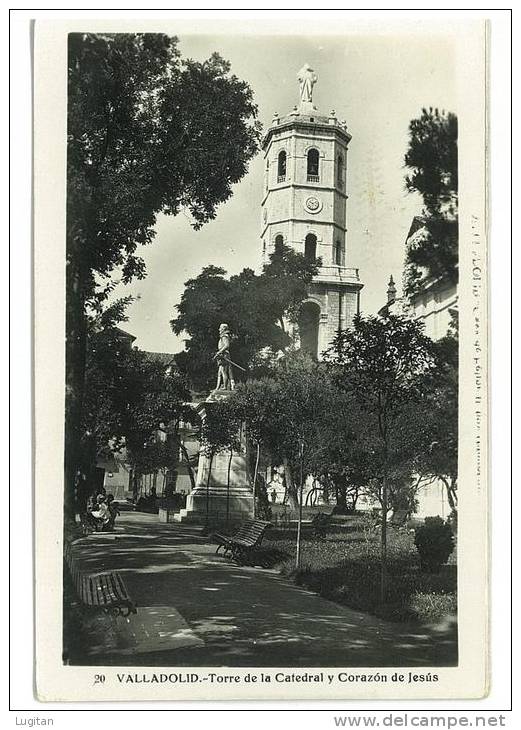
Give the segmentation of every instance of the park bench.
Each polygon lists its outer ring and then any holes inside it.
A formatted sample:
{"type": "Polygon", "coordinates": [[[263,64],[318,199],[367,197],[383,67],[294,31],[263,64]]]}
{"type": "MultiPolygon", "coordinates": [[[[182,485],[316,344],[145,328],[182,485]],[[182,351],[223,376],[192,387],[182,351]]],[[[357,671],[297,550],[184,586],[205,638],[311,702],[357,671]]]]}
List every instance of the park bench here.
{"type": "MultiPolygon", "coordinates": [[[[406,527],[409,520],[409,510],[405,509],[399,509],[394,511],[390,518],[387,521],[387,526],[391,528],[402,529],[406,527]]],[[[374,529],[380,528],[381,524],[381,512],[379,511],[374,513],[374,529]]]]}
{"type": "Polygon", "coordinates": [[[68,566],[75,589],[81,601],[90,608],[99,608],[105,612],[126,617],[138,611],[129,595],[122,577],[117,571],[94,575],[84,573],[80,571],[74,558],[72,547],[70,543],[66,543],[64,555],[68,566]]]}
{"type": "Polygon", "coordinates": [[[268,521],[250,519],[244,522],[237,531],[232,535],[227,535],[215,533],[210,537],[217,542],[216,555],[222,547],[224,555],[229,555],[239,563],[250,562],[252,558],[260,557],[260,548],[263,537],[267,529],[272,524],[268,521]]]}

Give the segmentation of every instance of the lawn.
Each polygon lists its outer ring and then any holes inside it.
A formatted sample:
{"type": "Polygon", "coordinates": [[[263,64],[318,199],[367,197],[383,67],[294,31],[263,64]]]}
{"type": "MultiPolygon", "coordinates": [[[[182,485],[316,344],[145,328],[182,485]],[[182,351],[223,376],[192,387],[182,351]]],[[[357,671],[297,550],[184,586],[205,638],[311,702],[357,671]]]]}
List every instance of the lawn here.
{"type": "Polygon", "coordinates": [[[330,600],[394,621],[437,622],[449,615],[455,615],[457,608],[457,578],[456,551],[437,575],[420,571],[420,562],[414,542],[414,533],[392,529],[388,532],[388,596],[385,604],[380,603],[379,531],[370,530],[363,518],[353,517],[344,523],[333,526],[324,539],[316,538],[308,525],[304,529],[301,553],[301,569],[295,570],[295,553],[296,527],[274,527],[266,536],[264,546],[283,555],[277,565],[283,574],[291,577],[296,583],[330,600]]]}

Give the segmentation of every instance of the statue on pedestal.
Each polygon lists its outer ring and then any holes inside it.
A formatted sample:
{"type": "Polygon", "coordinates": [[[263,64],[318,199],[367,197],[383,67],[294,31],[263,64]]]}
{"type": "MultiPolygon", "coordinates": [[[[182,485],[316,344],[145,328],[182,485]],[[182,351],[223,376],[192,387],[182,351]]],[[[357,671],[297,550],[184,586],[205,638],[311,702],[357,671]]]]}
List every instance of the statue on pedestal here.
{"type": "Polygon", "coordinates": [[[229,351],[231,338],[231,334],[227,323],[222,323],[219,328],[219,334],[218,349],[214,356],[218,365],[218,369],[216,390],[234,390],[235,384],[233,376],[232,363],[230,359],[229,351]]]}

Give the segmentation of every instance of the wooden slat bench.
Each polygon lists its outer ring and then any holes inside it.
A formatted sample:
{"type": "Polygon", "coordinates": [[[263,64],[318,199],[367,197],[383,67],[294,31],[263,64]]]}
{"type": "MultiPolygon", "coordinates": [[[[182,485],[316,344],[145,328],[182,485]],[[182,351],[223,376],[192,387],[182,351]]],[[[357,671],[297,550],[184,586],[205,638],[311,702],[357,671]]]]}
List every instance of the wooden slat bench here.
{"type": "Polygon", "coordinates": [[[65,560],[69,569],[76,592],[83,603],[88,607],[101,609],[107,613],[113,613],[117,615],[127,616],[137,612],[135,604],[130,597],[122,577],[117,571],[93,575],[84,573],[80,571],[74,558],[71,543],[66,543],[64,554],[65,560]]]}
{"type": "Polygon", "coordinates": [[[211,536],[217,543],[216,555],[222,547],[224,555],[230,554],[233,559],[240,563],[246,562],[259,552],[263,537],[267,529],[272,524],[268,521],[258,520],[246,520],[240,527],[237,532],[232,535],[227,535],[216,533],[211,536]]]}

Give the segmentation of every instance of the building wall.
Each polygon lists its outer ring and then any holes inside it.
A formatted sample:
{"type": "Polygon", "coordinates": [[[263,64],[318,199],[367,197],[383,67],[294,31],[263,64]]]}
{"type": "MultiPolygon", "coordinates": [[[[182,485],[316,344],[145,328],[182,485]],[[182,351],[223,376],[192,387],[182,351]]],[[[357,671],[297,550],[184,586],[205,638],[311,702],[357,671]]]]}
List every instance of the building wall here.
{"type": "Polygon", "coordinates": [[[441,282],[410,298],[409,313],[412,318],[422,320],[425,324],[425,333],[435,341],[447,335],[452,319],[451,312],[457,309],[458,301],[457,284],[441,282]]]}

